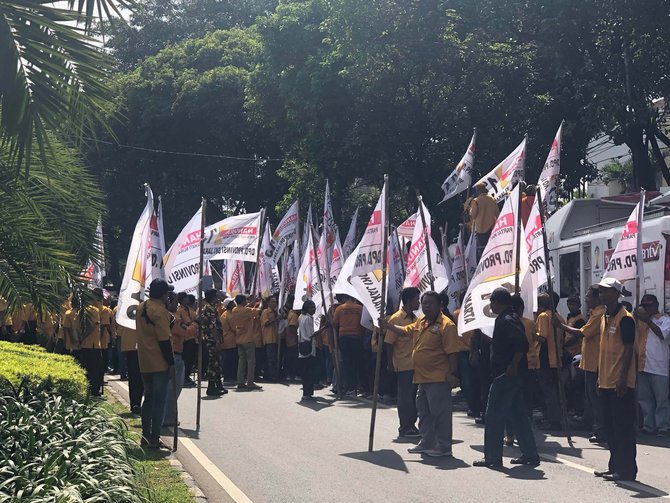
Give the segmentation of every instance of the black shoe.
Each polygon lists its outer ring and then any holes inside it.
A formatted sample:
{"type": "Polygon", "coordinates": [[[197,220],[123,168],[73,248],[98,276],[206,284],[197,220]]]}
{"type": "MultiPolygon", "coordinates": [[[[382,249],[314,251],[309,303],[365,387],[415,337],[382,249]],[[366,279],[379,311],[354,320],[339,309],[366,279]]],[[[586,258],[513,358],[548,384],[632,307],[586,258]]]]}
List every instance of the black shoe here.
{"type": "Polygon", "coordinates": [[[475,419],[475,423],[479,425],[485,425],[485,418],[483,417],[478,417],[476,418],[475,419]]]}
{"type": "Polygon", "coordinates": [[[510,463],[514,465],[522,465],[531,466],[535,467],[540,465],[540,460],[539,456],[535,456],[531,457],[522,455],[521,457],[517,458],[511,460],[510,463]]]}
{"type": "Polygon", "coordinates": [[[413,426],[411,426],[399,430],[399,437],[408,438],[416,438],[421,436],[421,435],[418,429],[413,426]]]}
{"type": "Polygon", "coordinates": [[[135,406],[131,408],[131,413],[135,415],[141,415],[141,406],[135,406]]]}
{"type": "Polygon", "coordinates": [[[605,438],[595,435],[594,435],[589,438],[589,442],[595,444],[606,444],[607,442],[605,438]]]}
{"type": "Polygon", "coordinates": [[[636,477],[627,477],[623,476],[618,473],[614,472],[614,473],[605,474],[603,477],[604,480],[609,481],[634,481],[636,477]]]}
{"type": "Polygon", "coordinates": [[[492,461],[485,459],[480,459],[482,460],[477,460],[473,462],[473,466],[476,467],[499,468],[503,466],[501,459],[500,461],[492,461]]]}
{"type": "Polygon", "coordinates": [[[206,392],[207,397],[208,396],[220,396],[224,393],[219,389],[217,388],[215,383],[213,382],[208,385],[206,392]]]}
{"type": "Polygon", "coordinates": [[[316,401],[316,398],[312,396],[302,396],[301,401],[316,401]]]}
{"type": "Polygon", "coordinates": [[[608,470],[606,471],[594,471],[594,475],[597,477],[605,477],[603,476],[608,475],[612,474],[612,472],[608,470]]]}

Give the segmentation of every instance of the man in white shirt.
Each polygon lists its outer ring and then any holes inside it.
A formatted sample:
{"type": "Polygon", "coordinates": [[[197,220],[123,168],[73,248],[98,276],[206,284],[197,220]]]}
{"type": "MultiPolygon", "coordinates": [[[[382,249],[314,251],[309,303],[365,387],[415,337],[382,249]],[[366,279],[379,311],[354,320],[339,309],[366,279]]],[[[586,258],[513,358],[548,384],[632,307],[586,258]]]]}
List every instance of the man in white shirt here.
{"type": "Polygon", "coordinates": [[[303,305],[299,321],[298,330],[299,362],[302,373],[303,389],[302,401],[315,401],[313,395],[316,370],[316,341],[315,337],[319,335],[327,328],[325,321],[321,323],[321,327],[318,331],[314,332],[314,321],[313,316],[316,310],[315,303],[311,300],[306,300],[303,305]]]}
{"type": "Polygon", "coordinates": [[[670,317],[658,311],[659,304],[655,295],[647,294],[641,298],[640,306],[634,313],[639,322],[637,337],[638,369],[637,391],[639,404],[643,415],[643,423],[642,432],[650,435],[657,431],[658,436],[666,436],[670,431],[670,402],[668,398],[669,382],[670,350],[670,317]]]}

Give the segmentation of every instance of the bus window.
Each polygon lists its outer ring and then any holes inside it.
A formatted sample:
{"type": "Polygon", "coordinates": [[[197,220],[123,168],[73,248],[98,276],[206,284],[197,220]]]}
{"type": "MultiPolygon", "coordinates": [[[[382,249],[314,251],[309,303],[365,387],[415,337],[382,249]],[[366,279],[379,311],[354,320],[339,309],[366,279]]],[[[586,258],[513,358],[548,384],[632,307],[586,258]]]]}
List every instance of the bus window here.
{"type": "Polygon", "coordinates": [[[572,295],[580,295],[580,262],[579,251],[572,252],[560,255],[559,260],[560,282],[560,298],[566,298],[572,295]]]}

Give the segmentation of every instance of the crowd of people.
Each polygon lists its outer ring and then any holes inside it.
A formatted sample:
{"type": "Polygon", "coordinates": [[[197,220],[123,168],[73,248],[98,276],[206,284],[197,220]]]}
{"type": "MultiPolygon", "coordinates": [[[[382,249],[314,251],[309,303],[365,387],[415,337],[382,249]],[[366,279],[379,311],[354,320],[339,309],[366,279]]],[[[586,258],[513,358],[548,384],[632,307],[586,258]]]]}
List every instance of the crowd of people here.
{"type": "Polygon", "coordinates": [[[566,318],[557,313],[558,297],[540,293],[534,319],[523,318],[523,300],[501,288],[491,295],[491,311],[498,315],[492,338],[478,331],[458,335],[457,314],[448,312],[445,295],[404,288],[399,309],[380,320],[381,334],[362,326],[363,306],[352,297],[338,296],[327,317],[318,314],[313,301],[305,300],[300,311],[292,310],[292,297],[279,307],[276,297],[256,299],[241,295],[231,298],[214,289],[207,290],[199,310],[195,296],[176,292],[163,280],[154,280],[149,288],[149,298],[137,307],[135,330],[115,323],[116,300],[104,297],[102,289],[94,289],[95,302],[82,310],[76,297],[65,303],[60,314],[41,316],[29,305],[9,314],[5,303],[0,303],[1,338],[31,344],[39,343],[53,351],[72,354],[86,371],[91,396],[101,395],[105,372],[116,372],[128,381],[131,411],[142,416],[144,445],[159,448],[160,427],[175,425],[175,404],[183,386],[193,386],[200,347],[202,375],[207,381],[206,395],[218,397],[233,389],[241,393],[263,389],[257,382],[302,381],[302,401],[314,400],[314,390],[330,386],[332,393],[349,398],[372,396],[376,353],[381,350],[380,400],[397,404],[400,437],[421,438],[410,452],[434,456],[451,456],[453,392],[467,404],[467,414],[485,426],[485,457],[476,466],[500,467],[503,447],[517,441],[523,454],[511,463],[538,465],[539,459],[532,431],[533,425],[542,430],[580,429],[590,431],[590,442],[609,446],[611,457],[608,469],[596,474],[611,480],[633,480],[636,476],[636,432],[646,435],[668,436],[670,429],[669,374],[670,360],[670,317],[661,313],[655,295],[643,295],[636,310],[621,302],[622,286],[617,280],[607,279],[589,289],[584,300],[589,312],[581,313],[581,298],[568,297],[566,318]]]}

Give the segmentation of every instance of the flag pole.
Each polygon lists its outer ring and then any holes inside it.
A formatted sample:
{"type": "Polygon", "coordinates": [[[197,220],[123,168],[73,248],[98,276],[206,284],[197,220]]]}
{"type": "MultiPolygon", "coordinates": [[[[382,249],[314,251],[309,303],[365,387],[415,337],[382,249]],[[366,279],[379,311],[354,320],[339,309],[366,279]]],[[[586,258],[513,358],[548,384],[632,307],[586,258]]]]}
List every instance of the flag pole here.
{"type": "Polygon", "coordinates": [[[515,279],[514,294],[520,294],[520,274],[521,246],[522,224],[522,216],[521,212],[522,198],[523,193],[520,186],[519,191],[517,209],[516,235],[515,248],[515,279]]]}
{"type": "MultiPolygon", "coordinates": [[[[285,283],[287,270],[288,250],[288,243],[283,251],[282,264],[282,275],[280,281],[279,304],[278,308],[278,312],[283,312],[285,301],[286,292],[285,291],[285,283]]],[[[281,338],[282,337],[278,336],[277,361],[277,378],[279,375],[279,371],[281,368],[281,338]]]]}
{"type": "Polygon", "coordinates": [[[395,237],[396,246],[401,256],[400,261],[402,274],[403,278],[406,276],[406,269],[404,261],[402,257],[403,250],[398,236],[397,229],[394,229],[393,236],[394,239],[395,237]]]}
{"type": "MultiPolygon", "coordinates": [[[[342,398],[340,374],[339,349],[339,345],[338,338],[336,337],[332,328],[332,324],[329,323],[327,331],[329,341],[332,340],[333,346],[333,357],[337,382],[337,394],[338,398],[342,398]]],[[[329,285],[329,295],[331,308],[334,304],[334,298],[332,290],[332,285],[330,285],[330,260],[328,260],[327,248],[324,252],[326,253],[326,279],[329,285]]],[[[317,258],[317,265],[318,263],[318,256],[317,258]]]]}
{"type": "Polygon", "coordinates": [[[644,260],[642,249],[642,231],[644,212],[644,208],[646,192],[645,189],[641,189],[640,194],[640,208],[638,212],[636,249],[636,267],[637,271],[636,278],[636,305],[639,305],[640,301],[641,287],[644,280],[643,260],[644,260]]]}
{"type": "MultiPolygon", "coordinates": [[[[389,218],[388,215],[388,189],[389,177],[386,173],[384,176],[384,191],[383,212],[384,216],[383,229],[383,238],[381,290],[381,298],[379,316],[381,318],[385,317],[386,303],[386,289],[387,271],[389,218]]],[[[377,334],[377,350],[375,368],[375,376],[373,388],[373,400],[369,436],[368,452],[372,452],[373,448],[376,417],[381,366],[382,354],[384,347],[384,332],[378,329],[377,334]]]]}
{"type": "Polygon", "coordinates": [[[432,270],[431,256],[429,238],[426,223],[425,216],[423,210],[422,196],[420,194],[418,188],[416,191],[419,208],[419,212],[421,221],[423,228],[423,232],[425,243],[427,256],[428,274],[431,290],[435,290],[433,273],[432,270]]]}
{"type": "MultiPolygon", "coordinates": [[[[204,254],[205,227],[207,202],[204,196],[201,201],[201,220],[199,269],[198,292],[197,291],[198,307],[197,313],[199,321],[202,311],[202,282],[203,276],[204,254]]],[[[196,429],[200,428],[201,408],[202,395],[201,393],[203,353],[202,348],[203,344],[202,335],[202,326],[199,322],[197,335],[198,339],[198,359],[197,363],[198,367],[197,376],[197,396],[196,419],[196,429]]],[[[175,423],[175,430],[178,428],[175,423]]]]}
{"type": "MultiPolygon", "coordinates": [[[[559,342],[556,327],[552,324],[553,337],[556,354],[557,370],[557,381],[562,419],[563,431],[571,448],[575,448],[571,435],[567,410],[565,392],[561,378],[560,371],[560,365],[561,357],[559,349],[559,342]]],[[[555,309],[553,284],[551,276],[551,271],[549,259],[549,252],[546,233],[544,215],[542,209],[542,199],[540,191],[537,191],[537,203],[540,210],[539,212],[542,231],[544,254],[544,258],[549,296],[552,315],[555,318],[557,314],[555,309]]]]}

